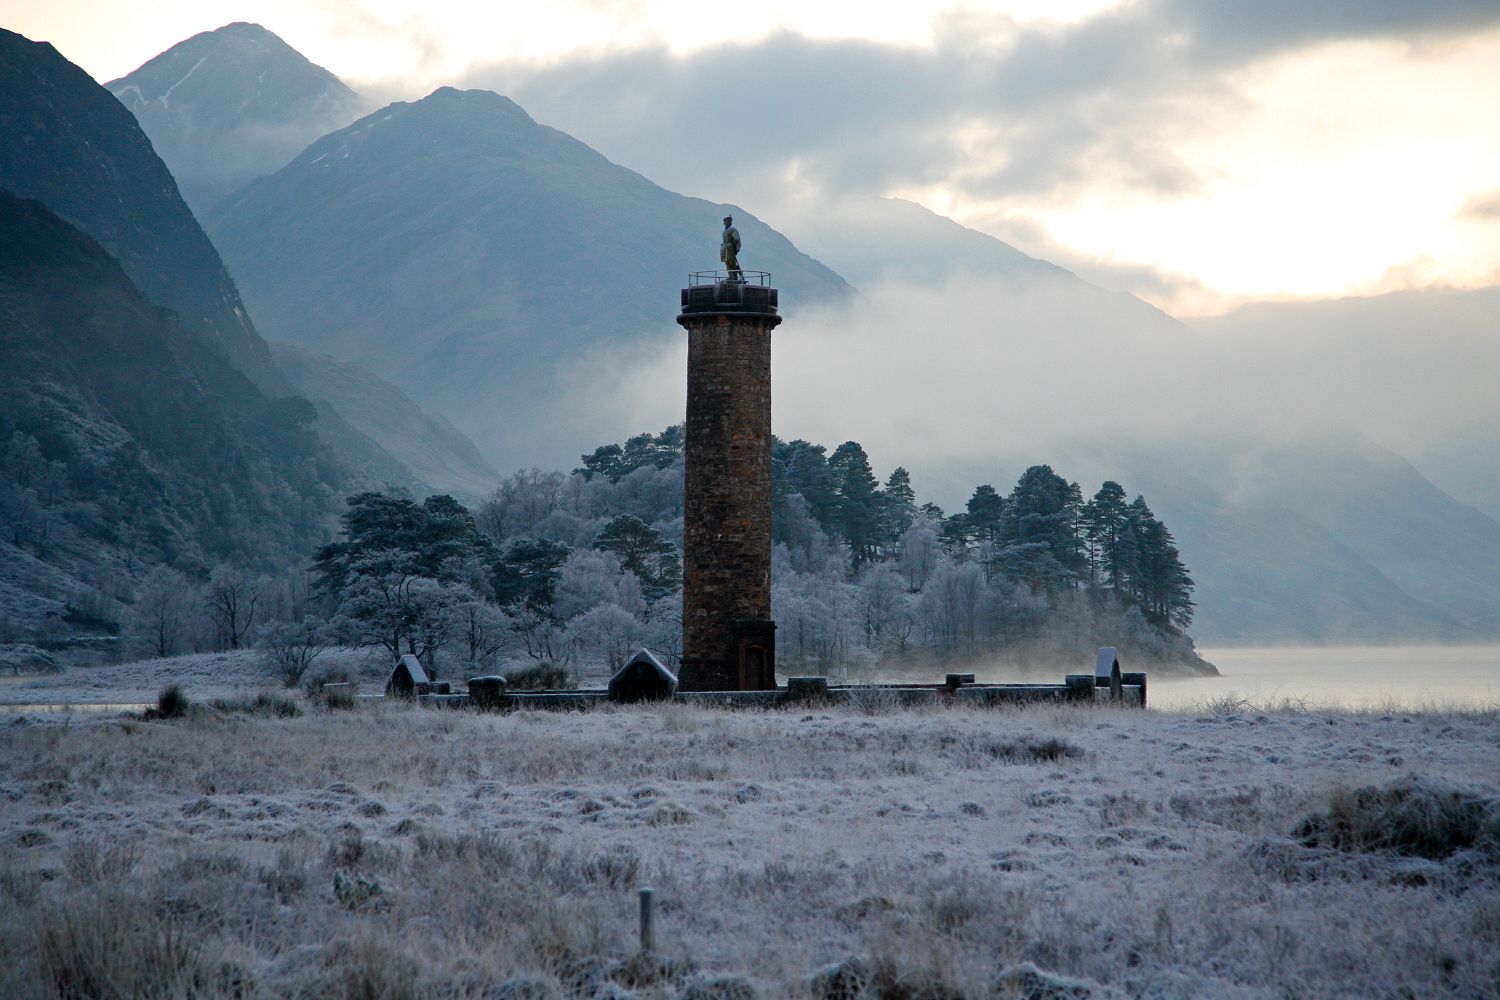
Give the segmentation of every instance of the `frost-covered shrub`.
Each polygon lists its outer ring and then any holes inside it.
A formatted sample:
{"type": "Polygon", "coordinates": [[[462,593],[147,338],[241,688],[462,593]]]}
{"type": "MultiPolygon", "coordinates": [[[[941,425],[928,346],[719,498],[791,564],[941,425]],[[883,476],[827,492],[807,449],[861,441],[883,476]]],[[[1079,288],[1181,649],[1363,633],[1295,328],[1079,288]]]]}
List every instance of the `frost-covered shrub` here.
{"type": "Polygon", "coordinates": [[[332,626],[306,615],[301,622],[270,621],[260,626],[255,631],[255,645],[275,671],[287,688],[294,688],[299,684],[307,671],[332,639],[332,626]]]}
{"type": "Polygon", "coordinates": [[[184,717],[192,708],[192,703],[181,686],[176,684],[171,684],[162,690],[158,696],[154,717],[164,719],[172,719],[184,717]]]}
{"type": "Polygon", "coordinates": [[[1384,786],[1367,786],[1351,790],[1339,789],[1330,794],[1329,810],[1305,817],[1292,835],[1308,846],[1367,852],[1385,851],[1440,860],[1460,850],[1478,848],[1500,859],[1500,794],[1452,785],[1434,778],[1411,775],[1384,786]]]}
{"type": "Polygon", "coordinates": [[[505,673],[508,690],[564,690],[577,688],[577,680],[567,668],[547,660],[540,660],[530,666],[516,670],[509,670],[505,673]]]}

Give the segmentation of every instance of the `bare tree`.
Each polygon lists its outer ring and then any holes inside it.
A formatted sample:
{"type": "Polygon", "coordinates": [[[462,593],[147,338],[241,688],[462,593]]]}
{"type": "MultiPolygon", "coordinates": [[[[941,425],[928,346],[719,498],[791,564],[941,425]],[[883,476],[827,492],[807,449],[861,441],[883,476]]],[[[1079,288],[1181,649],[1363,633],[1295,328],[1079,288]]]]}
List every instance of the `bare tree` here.
{"type": "Polygon", "coordinates": [[[206,601],[208,614],[214,628],[220,648],[239,650],[255,621],[257,606],[261,599],[263,581],[252,578],[243,572],[226,564],[222,564],[214,570],[209,583],[206,601]]]}
{"type": "Polygon", "coordinates": [[[270,621],[256,628],[255,645],[273,665],[287,688],[298,686],[306,672],[332,639],[333,627],[311,616],[305,616],[301,622],[270,621]]]}
{"type": "Polygon", "coordinates": [[[538,523],[560,507],[565,477],[561,472],[546,472],[534,468],[519,471],[505,480],[479,505],[476,515],[478,529],[497,541],[519,536],[534,537],[538,523]]]}
{"type": "Polygon", "coordinates": [[[579,657],[580,662],[586,661],[585,653],[601,657],[611,672],[621,668],[634,647],[641,644],[648,628],[637,617],[617,604],[605,603],[591,608],[572,619],[567,626],[567,635],[579,657]]]}
{"type": "Polygon", "coordinates": [[[471,599],[462,602],[455,607],[454,614],[461,642],[467,653],[467,662],[472,666],[489,663],[510,644],[513,625],[511,618],[499,609],[483,600],[471,599]]]}
{"type": "Polygon", "coordinates": [[[867,644],[872,651],[878,654],[894,651],[904,651],[915,623],[911,606],[914,600],[908,593],[905,578],[888,563],[881,563],[870,568],[859,582],[859,598],[864,617],[864,625],[867,644]]]}
{"type": "Polygon", "coordinates": [[[193,620],[198,610],[199,589],[183,574],[166,566],[157,566],[150,571],[137,590],[129,620],[128,635],[134,646],[152,656],[169,657],[185,651],[193,632],[193,620]]]}
{"type": "Polygon", "coordinates": [[[900,540],[900,554],[898,560],[901,572],[906,579],[907,589],[914,593],[923,589],[938,567],[942,554],[942,548],[937,525],[929,519],[919,517],[910,524],[900,540]]]}

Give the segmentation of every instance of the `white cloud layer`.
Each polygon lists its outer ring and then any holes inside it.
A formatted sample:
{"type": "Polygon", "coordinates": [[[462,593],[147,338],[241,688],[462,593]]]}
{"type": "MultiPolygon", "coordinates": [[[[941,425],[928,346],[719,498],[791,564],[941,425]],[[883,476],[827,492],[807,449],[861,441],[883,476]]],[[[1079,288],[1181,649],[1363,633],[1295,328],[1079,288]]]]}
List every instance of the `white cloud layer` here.
{"type": "MultiPolygon", "coordinates": [[[[803,437],[832,447],[852,437],[864,444],[881,476],[898,464],[912,470],[919,492],[952,505],[981,480],[1007,486],[1027,465],[1048,461],[1074,479],[1111,473],[1094,459],[1116,444],[1168,458],[1179,446],[1202,452],[1277,443],[1317,443],[1358,432],[1405,455],[1461,498],[1500,504],[1500,465],[1488,476],[1476,461],[1476,441],[1495,451],[1493,427],[1500,423],[1500,399],[1492,385],[1500,360],[1492,317],[1500,312],[1500,291],[1409,293],[1323,304],[1252,307],[1191,329],[1143,309],[1133,314],[1108,297],[1080,295],[1073,282],[1032,278],[1020,281],[963,280],[947,286],[880,285],[846,309],[803,312],[774,333],[774,430],[784,438],[803,437]]],[[[684,409],[685,334],[677,329],[624,351],[578,362],[559,434],[597,442],[678,422],[684,409]]]]}

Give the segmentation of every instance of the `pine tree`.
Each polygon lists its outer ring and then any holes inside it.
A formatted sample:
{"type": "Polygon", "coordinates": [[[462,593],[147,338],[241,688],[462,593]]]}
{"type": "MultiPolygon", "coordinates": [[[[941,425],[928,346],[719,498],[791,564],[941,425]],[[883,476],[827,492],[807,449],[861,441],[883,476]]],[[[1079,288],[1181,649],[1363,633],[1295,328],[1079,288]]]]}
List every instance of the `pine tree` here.
{"type": "Polygon", "coordinates": [[[1125,491],[1117,482],[1106,481],[1085,508],[1081,516],[1085,544],[1090,564],[1090,579],[1094,585],[1117,590],[1122,575],[1120,541],[1126,520],[1127,504],[1125,491]]]}
{"type": "Polygon", "coordinates": [[[657,435],[646,433],[629,438],[624,445],[610,444],[596,448],[594,452],[581,456],[583,465],[574,471],[589,480],[599,474],[614,483],[639,468],[650,467],[666,469],[684,453],[684,429],[682,425],[673,425],[657,435]]]}
{"type": "Polygon", "coordinates": [[[563,565],[572,553],[572,549],[564,543],[545,539],[519,538],[514,540],[490,566],[490,580],[496,604],[506,608],[524,608],[532,612],[550,615],[555,599],[557,582],[563,565]]]}
{"type": "Polygon", "coordinates": [[[882,496],[865,452],[857,442],[848,441],[838,447],[828,461],[833,486],[834,502],[834,526],[838,534],[849,546],[854,573],[878,554],[879,519],[882,496]]]}
{"type": "Polygon", "coordinates": [[[1086,568],[1078,534],[1078,511],[1082,505],[1080,488],[1056,475],[1050,466],[1040,464],[1025,471],[1006,500],[1003,525],[995,558],[1000,570],[1012,579],[1024,582],[1035,592],[1050,592],[1076,585],[1086,568]]]}
{"type": "Polygon", "coordinates": [[[1182,562],[1172,534],[1152,513],[1143,496],[1138,495],[1127,509],[1120,545],[1127,594],[1130,601],[1138,607],[1148,622],[1161,627],[1185,629],[1191,624],[1195,605],[1191,598],[1194,583],[1182,562]]]}
{"type": "Polygon", "coordinates": [[[628,514],[622,514],[611,520],[600,532],[593,542],[594,548],[615,553],[620,557],[622,565],[640,580],[643,594],[653,602],[674,591],[681,585],[681,562],[676,546],[662,538],[660,533],[640,519],[628,514]]]}
{"type": "Polygon", "coordinates": [[[893,551],[901,537],[917,517],[918,510],[909,472],[903,467],[898,466],[889,476],[883,491],[880,524],[880,545],[883,551],[893,551]]]}
{"type": "Polygon", "coordinates": [[[773,439],[772,456],[773,500],[781,500],[792,494],[800,494],[806,502],[810,513],[825,530],[831,530],[836,503],[833,479],[824,447],[800,439],[787,443],[773,439]]]}
{"type": "Polygon", "coordinates": [[[1006,511],[1006,499],[998,494],[993,485],[985,484],[977,487],[966,504],[967,518],[967,531],[972,542],[1000,542],[1006,511]]]}
{"type": "Polygon", "coordinates": [[[447,579],[453,572],[452,568],[476,560],[487,562],[495,556],[492,543],[479,533],[471,513],[449,495],[432,496],[420,505],[408,498],[368,492],[352,496],[342,517],[344,540],[320,548],[314,558],[314,569],[324,590],[337,596],[346,586],[353,566],[358,564],[364,573],[379,572],[383,560],[430,579],[447,579]]]}

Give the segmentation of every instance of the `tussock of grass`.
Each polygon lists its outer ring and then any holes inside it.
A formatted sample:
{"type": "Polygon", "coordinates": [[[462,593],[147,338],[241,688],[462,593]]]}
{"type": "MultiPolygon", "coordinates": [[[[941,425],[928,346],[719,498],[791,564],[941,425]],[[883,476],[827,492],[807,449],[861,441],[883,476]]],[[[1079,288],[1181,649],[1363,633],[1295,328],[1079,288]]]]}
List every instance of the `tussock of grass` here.
{"type": "Polygon", "coordinates": [[[173,998],[218,993],[208,966],[182,929],[172,925],[139,900],[116,891],[75,897],[62,904],[42,908],[34,929],[37,980],[51,996],[67,998],[173,998]]]}
{"type": "Polygon", "coordinates": [[[1386,785],[1335,790],[1329,797],[1329,809],[1306,817],[1293,833],[1304,845],[1359,852],[1385,852],[1439,860],[1462,850],[1478,848],[1500,859],[1500,794],[1459,787],[1436,779],[1412,775],[1386,785]]]}
{"type": "Polygon", "coordinates": [[[171,684],[161,690],[158,696],[154,714],[147,716],[161,719],[177,719],[185,716],[192,710],[193,705],[180,685],[171,684]]]}
{"type": "Polygon", "coordinates": [[[333,1000],[378,1000],[421,996],[419,986],[420,966],[397,942],[387,941],[376,935],[367,933],[352,940],[338,940],[328,947],[321,956],[322,975],[315,995],[333,1000]]]}
{"type": "Polygon", "coordinates": [[[529,667],[509,670],[505,674],[508,690],[515,691],[560,690],[570,690],[578,688],[578,680],[566,667],[547,660],[539,660],[529,667]]]}
{"type": "Polygon", "coordinates": [[[293,698],[268,692],[261,692],[254,695],[243,695],[227,698],[216,698],[209,702],[210,707],[217,711],[234,714],[242,714],[270,718],[295,718],[303,715],[301,707],[293,698]]]}
{"type": "Polygon", "coordinates": [[[322,705],[327,711],[349,711],[358,707],[358,692],[355,686],[351,685],[347,687],[324,687],[318,696],[322,705]]]}
{"type": "Polygon", "coordinates": [[[987,748],[991,756],[1014,763],[1053,763],[1066,760],[1083,758],[1086,754],[1084,750],[1060,738],[1051,737],[1015,740],[991,743],[987,748]]]}

